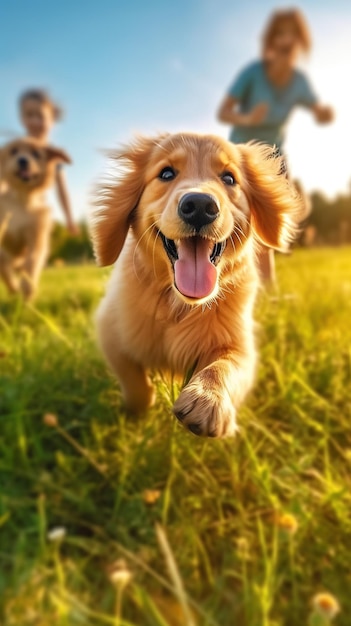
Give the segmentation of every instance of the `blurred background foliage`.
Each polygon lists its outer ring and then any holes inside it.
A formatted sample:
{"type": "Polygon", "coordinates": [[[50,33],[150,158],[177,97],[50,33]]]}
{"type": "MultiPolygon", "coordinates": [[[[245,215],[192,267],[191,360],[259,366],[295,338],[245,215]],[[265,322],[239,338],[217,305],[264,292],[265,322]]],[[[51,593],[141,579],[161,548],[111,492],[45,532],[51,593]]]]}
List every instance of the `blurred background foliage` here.
{"type": "Polygon", "coordinates": [[[55,222],[51,237],[51,253],[49,259],[49,264],[59,264],[61,261],[67,263],[83,263],[91,261],[94,257],[87,224],[83,222],[79,224],[80,231],[79,235],[73,236],[71,235],[63,224],[59,222],[55,222]]]}

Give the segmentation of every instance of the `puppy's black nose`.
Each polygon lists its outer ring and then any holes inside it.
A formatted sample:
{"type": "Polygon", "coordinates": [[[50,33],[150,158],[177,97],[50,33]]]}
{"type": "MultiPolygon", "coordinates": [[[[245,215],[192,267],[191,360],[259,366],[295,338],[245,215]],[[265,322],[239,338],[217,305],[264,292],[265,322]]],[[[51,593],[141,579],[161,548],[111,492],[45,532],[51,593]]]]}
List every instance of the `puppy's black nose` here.
{"type": "Polygon", "coordinates": [[[219,213],[219,207],[214,197],[208,194],[202,193],[194,193],[186,193],[180,200],[178,207],[178,214],[185,223],[195,227],[197,233],[204,226],[209,224],[217,218],[219,213]]]}
{"type": "Polygon", "coordinates": [[[25,157],[19,157],[17,161],[19,167],[25,169],[28,165],[28,159],[25,157]]]}

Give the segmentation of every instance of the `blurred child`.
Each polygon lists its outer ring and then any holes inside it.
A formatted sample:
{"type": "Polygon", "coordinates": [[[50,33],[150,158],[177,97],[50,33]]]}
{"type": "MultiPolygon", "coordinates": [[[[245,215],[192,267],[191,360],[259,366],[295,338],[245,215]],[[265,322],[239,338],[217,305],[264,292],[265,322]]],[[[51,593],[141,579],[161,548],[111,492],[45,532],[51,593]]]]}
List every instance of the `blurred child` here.
{"type": "MultiPolygon", "coordinates": [[[[280,10],[273,13],[263,34],[261,59],[250,64],[239,74],[230,87],[218,111],[218,119],[233,126],[229,137],[235,144],[255,140],[271,145],[279,154],[283,155],[284,134],[286,123],[291,112],[297,106],[303,106],[310,109],[317,123],[327,123],[333,120],[333,112],[330,107],[320,104],[304,73],[295,68],[300,54],[309,52],[311,46],[310,33],[305,19],[298,9],[280,10]]],[[[274,281],[274,251],[263,247],[259,255],[259,262],[262,278],[269,282],[274,281]]],[[[284,164],[284,173],[286,173],[286,164],[284,164]]]]}
{"type": "MultiPolygon", "coordinates": [[[[19,109],[21,121],[29,136],[34,138],[45,144],[49,143],[49,136],[54,124],[62,118],[62,111],[58,105],[54,102],[44,90],[38,89],[29,89],[21,94],[19,100],[19,109]]],[[[65,216],[68,231],[73,235],[77,235],[80,232],[73,220],[69,198],[62,164],[58,164],[56,171],[55,184],[58,196],[59,202],[65,216]]]]}

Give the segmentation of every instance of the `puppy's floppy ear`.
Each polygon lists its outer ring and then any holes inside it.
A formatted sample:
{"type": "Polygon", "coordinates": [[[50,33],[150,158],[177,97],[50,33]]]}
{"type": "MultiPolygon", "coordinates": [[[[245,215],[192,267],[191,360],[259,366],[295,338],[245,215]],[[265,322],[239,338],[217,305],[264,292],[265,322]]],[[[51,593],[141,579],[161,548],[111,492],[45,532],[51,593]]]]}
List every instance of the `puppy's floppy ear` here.
{"type": "Polygon", "coordinates": [[[281,173],[282,159],[275,156],[271,147],[260,144],[252,143],[238,146],[242,156],[243,180],[242,185],[250,206],[252,227],[256,237],[265,245],[280,250],[286,250],[289,244],[295,237],[297,230],[297,226],[302,209],[302,201],[295,189],[289,182],[285,175],[281,173]]]}
{"type": "Polygon", "coordinates": [[[47,158],[49,161],[54,159],[64,163],[71,164],[72,161],[68,155],[63,149],[52,146],[46,146],[45,148],[47,156],[47,158]]]}
{"type": "Polygon", "coordinates": [[[145,171],[153,149],[161,137],[153,138],[138,137],[135,142],[111,154],[111,158],[122,166],[123,170],[118,178],[100,186],[99,195],[96,204],[97,208],[92,214],[90,220],[90,232],[92,237],[95,255],[98,263],[102,265],[111,265],[116,261],[123,247],[133,216],[133,212],[139,201],[145,185],[145,171]]]}

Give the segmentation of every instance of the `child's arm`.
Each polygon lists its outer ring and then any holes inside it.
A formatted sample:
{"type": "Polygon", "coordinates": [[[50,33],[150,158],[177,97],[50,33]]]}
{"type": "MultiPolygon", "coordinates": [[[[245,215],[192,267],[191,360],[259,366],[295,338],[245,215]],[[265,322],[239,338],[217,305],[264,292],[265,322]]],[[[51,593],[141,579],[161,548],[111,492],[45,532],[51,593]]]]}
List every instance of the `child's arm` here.
{"type": "Polygon", "coordinates": [[[236,126],[253,126],[260,125],[266,117],[268,112],[268,105],[263,102],[258,104],[248,113],[242,113],[236,110],[237,105],[239,104],[239,100],[230,95],[227,95],[221,104],[217,116],[219,121],[236,126]]]}
{"type": "Polygon", "coordinates": [[[331,123],[334,119],[334,110],[329,106],[324,105],[319,102],[319,99],[310,83],[309,78],[300,71],[297,75],[299,79],[300,93],[299,104],[310,110],[314,116],[316,122],[322,124],[331,123]]]}
{"type": "Polygon", "coordinates": [[[334,113],[333,109],[329,106],[316,103],[310,108],[314,116],[316,121],[321,124],[329,123],[334,120],[334,113]]]}
{"type": "Polygon", "coordinates": [[[58,198],[62,209],[65,216],[66,220],[67,227],[70,234],[75,235],[79,234],[79,230],[77,226],[73,220],[71,209],[64,172],[62,167],[58,167],[56,170],[56,183],[58,198]]]}

